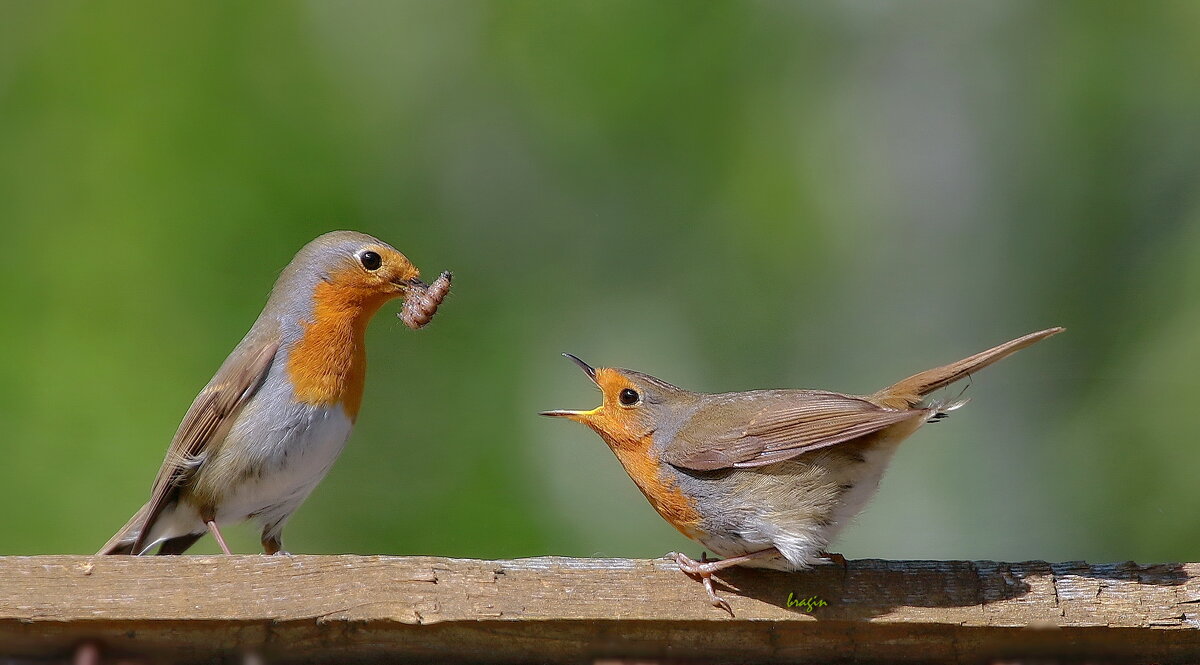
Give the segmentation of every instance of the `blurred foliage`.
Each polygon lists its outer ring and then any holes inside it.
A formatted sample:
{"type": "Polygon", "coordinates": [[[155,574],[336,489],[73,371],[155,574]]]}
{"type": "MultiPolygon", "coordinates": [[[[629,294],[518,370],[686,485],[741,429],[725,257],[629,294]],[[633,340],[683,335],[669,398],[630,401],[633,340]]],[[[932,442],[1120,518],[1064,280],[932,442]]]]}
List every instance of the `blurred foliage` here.
{"type": "MultiPolygon", "coordinates": [[[[1200,4],[1184,2],[530,2],[8,2],[0,5],[0,304],[0,418],[7,428],[0,471],[0,553],[93,552],[141,503],[182,412],[256,316],[277,272],[303,243],[327,229],[352,228],[375,234],[402,249],[429,275],[453,268],[456,289],[431,327],[409,332],[386,310],[369,330],[372,363],[362,417],[343,458],[286,530],[291,551],[507,557],[545,554],[651,556],[690,545],[654,514],[598,438],[579,426],[536,417],[538,409],[593,406],[596,392],[558,352],[571,351],[596,364],[635,367],[698,391],[793,386],[863,392],[1037,328],[1065,324],[1069,332],[973,378],[971,408],[913,438],[897,457],[877,499],[836,548],[850,557],[1197,560],[1200,451],[1185,417],[1200,397],[1200,122],[1200,4]]],[[[242,528],[234,540],[241,551],[257,551],[256,533],[242,528]]]]}

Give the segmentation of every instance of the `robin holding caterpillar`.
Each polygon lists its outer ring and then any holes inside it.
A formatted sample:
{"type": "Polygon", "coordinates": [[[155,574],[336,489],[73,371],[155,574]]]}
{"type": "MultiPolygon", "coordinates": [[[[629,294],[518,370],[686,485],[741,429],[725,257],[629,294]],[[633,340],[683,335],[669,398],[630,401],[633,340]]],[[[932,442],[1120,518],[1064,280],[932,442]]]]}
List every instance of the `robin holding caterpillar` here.
{"type": "Polygon", "coordinates": [[[158,554],[181,554],[209,531],[225,554],[230,553],[218,526],[252,519],[262,527],[261,547],[267,554],[282,553],[283,525],[331,468],[351,432],[362,400],[366,369],[365,332],[368,322],[384,303],[400,296],[406,300],[402,318],[413,329],[426,324],[449,289],[450,274],[442,273],[431,298],[412,263],[396,249],[373,237],[350,230],[323,234],[302,248],[280,275],[261,314],[186,413],[155,480],[150,499],[100,550],[100,554],[142,554],[159,545],[158,554]]]}

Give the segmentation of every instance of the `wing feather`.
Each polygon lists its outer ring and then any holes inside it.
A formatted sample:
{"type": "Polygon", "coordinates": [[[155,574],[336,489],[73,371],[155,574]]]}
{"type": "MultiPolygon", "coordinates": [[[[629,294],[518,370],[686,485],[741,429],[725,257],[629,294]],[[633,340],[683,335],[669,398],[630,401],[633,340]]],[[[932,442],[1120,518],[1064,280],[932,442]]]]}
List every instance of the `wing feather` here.
{"type": "Polygon", "coordinates": [[[796,456],[851,441],[894,425],[927,415],[923,410],[883,408],[867,399],[835,393],[808,391],[781,391],[765,397],[766,405],[745,422],[726,431],[713,434],[711,424],[720,418],[707,417],[701,422],[694,422],[684,426],[662,458],[674,466],[696,470],[713,470],[725,468],[750,468],[781,462],[796,456]]]}
{"type": "Polygon", "coordinates": [[[238,413],[248,400],[256,393],[266,376],[279,348],[277,339],[256,349],[249,348],[243,353],[236,352],[228,359],[208,386],[197,396],[180,425],[155,480],[150,501],[139,512],[109,543],[114,543],[130,533],[132,529],[138,529],[131,551],[136,554],[143,550],[151,527],[161,512],[177,494],[179,489],[202,463],[211,445],[223,439],[238,413]]]}

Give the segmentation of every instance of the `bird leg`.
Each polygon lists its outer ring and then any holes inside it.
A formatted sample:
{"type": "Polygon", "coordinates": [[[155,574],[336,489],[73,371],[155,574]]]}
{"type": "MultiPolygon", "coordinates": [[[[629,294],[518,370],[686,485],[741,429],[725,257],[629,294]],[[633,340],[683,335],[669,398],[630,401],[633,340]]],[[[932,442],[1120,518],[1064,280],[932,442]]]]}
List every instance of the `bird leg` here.
{"type": "Polygon", "coordinates": [[[214,520],[206,520],[206,526],[214,537],[224,554],[228,555],[232,554],[224,540],[214,520]]]}
{"type": "Polygon", "coordinates": [[[711,560],[707,558],[707,553],[702,553],[701,561],[696,561],[681,553],[675,552],[668,553],[664,558],[672,560],[677,564],[682,572],[702,582],[707,593],[711,604],[715,607],[723,609],[733,616],[733,612],[727,601],[715,593],[713,585],[713,580],[737,592],[737,588],[729,584],[715,575],[717,571],[738,565],[759,558],[770,556],[778,556],[779,552],[776,548],[771,547],[766,549],[722,560],[711,560]]]}

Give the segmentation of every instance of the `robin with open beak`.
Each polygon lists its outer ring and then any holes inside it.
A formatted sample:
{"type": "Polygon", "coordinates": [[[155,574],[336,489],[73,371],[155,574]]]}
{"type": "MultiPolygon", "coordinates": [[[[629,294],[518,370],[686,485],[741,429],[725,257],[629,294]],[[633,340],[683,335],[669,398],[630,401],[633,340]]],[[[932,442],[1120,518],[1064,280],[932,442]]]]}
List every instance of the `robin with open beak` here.
{"type": "Polygon", "coordinates": [[[701,580],[713,605],[732,612],[727,602],[713,591],[713,574],[729,566],[744,565],[791,570],[803,569],[837,555],[825,554],[830,542],[871,499],[898,444],[927,422],[940,420],[966,400],[926,400],[927,395],[1064,329],[1054,328],[1032,333],[951,364],[921,372],[868,396],[857,396],[818,390],[762,390],[717,394],[694,393],[638,371],[593,367],[566,353],[603,392],[603,404],[589,411],[555,410],[541,415],[567,418],[586,425],[600,435],[656,511],[682,533],[725,559],[696,561],[680,553],[667,554],[686,573],[701,580]]]}
{"type": "MultiPolygon", "coordinates": [[[[149,501],[100,549],[100,554],[143,554],[158,545],[158,554],[181,554],[207,532],[213,535],[223,552],[230,553],[218,527],[251,519],[260,525],[264,553],[282,553],[282,530],[287,520],[329,471],[350,435],[362,401],[366,368],[365,331],[370,318],[390,299],[417,297],[428,288],[411,262],[395,248],[373,237],[352,231],[336,231],[322,235],[304,246],[280,275],[260,316],[190,407],[176,433],[154,483],[149,501]]],[[[440,299],[449,288],[449,272],[438,279],[440,299]]],[[[432,305],[425,304],[421,326],[432,316],[432,305]]]]}

